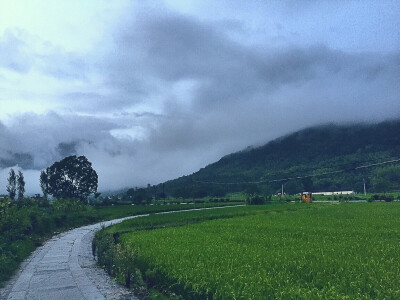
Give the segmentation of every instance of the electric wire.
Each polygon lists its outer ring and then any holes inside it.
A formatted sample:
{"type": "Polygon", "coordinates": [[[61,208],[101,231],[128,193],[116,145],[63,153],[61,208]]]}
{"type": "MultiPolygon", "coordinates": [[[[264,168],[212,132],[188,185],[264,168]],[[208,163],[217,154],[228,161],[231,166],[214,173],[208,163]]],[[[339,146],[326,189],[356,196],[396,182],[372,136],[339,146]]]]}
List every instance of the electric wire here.
{"type": "Polygon", "coordinates": [[[301,176],[296,176],[284,178],[268,180],[253,181],[233,182],[224,182],[204,181],[196,180],[192,178],[191,177],[192,182],[199,183],[209,184],[224,185],[229,185],[252,184],[270,183],[275,182],[282,182],[291,180],[296,179],[301,179],[321,176],[326,175],[328,175],[338,173],[342,173],[346,171],[357,170],[368,168],[370,167],[382,165],[391,163],[400,162],[400,158],[397,159],[391,160],[390,160],[378,163],[377,163],[355,167],[352,169],[345,169],[333,171],[326,172],[318,174],[312,174],[301,176]]]}

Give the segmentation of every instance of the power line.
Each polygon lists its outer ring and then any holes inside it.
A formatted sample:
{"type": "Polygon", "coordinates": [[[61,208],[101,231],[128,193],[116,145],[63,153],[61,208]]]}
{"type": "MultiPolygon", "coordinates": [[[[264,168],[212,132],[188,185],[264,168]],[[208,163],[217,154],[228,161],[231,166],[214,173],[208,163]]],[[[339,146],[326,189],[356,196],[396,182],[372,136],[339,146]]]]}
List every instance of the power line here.
{"type": "MultiPolygon", "coordinates": [[[[209,184],[226,185],[250,184],[256,184],[267,183],[278,182],[287,181],[295,179],[301,179],[320,176],[332,174],[346,172],[344,171],[349,171],[349,169],[341,169],[343,170],[339,170],[326,172],[319,174],[311,174],[303,176],[296,176],[284,178],[269,180],[254,181],[240,182],[226,182],[222,183],[222,182],[204,181],[194,180],[192,177],[192,182],[209,184]]],[[[371,167],[390,163],[399,162],[400,158],[399,159],[391,160],[378,163],[360,166],[354,168],[354,170],[364,169],[367,168],[371,167]]]]}
{"type": "Polygon", "coordinates": [[[355,170],[363,168],[367,168],[373,166],[381,165],[390,163],[395,162],[396,162],[400,161],[400,159],[394,159],[396,160],[387,161],[379,163],[372,164],[363,166],[356,167],[355,170]]]}
{"type": "MultiPolygon", "coordinates": [[[[360,161],[348,163],[337,164],[336,167],[342,169],[342,168],[348,171],[355,169],[354,165],[358,163],[360,164],[373,162],[377,160],[376,157],[375,159],[371,159],[360,161]]],[[[289,174],[297,171],[284,170],[282,171],[272,173],[268,173],[263,176],[263,178],[269,177],[276,176],[280,174],[289,174]]],[[[305,170],[311,170],[316,168],[312,166],[296,166],[296,169],[300,168],[304,171],[305,170]]],[[[383,157],[380,159],[392,159],[392,157],[383,157]]],[[[327,166],[322,166],[324,167],[320,167],[320,169],[325,169],[329,167],[327,166]]],[[[263,182],[268,180],[267,179],[263,179],[263,182]]]]}

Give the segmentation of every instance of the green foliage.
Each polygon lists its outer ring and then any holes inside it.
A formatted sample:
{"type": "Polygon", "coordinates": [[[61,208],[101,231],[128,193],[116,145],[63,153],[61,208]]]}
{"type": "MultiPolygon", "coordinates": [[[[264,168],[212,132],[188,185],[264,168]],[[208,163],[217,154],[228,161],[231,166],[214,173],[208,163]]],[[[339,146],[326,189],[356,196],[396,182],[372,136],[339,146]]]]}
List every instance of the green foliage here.
{"type": "Polygon", "coordinates": [[[267,202],[266,197],[259,195],[250,195],[246,200],[246,204],[251,205],[262,205],[266,203],[267,202]]]}
{"type": "Polygon", "coordinates": [[[40,185],[43,195],[44,198],[48,198],[47,197],[48,191],[47,193],[48,186],[48,182],[47,175],[45,171],[41,171],[40,176],[40,185]]]}
{"type": "Polygon", "coordinates": [[[266,203],[266,201],[265,197],[260,195],[260,191],[259,187],[255,184],[249,184],[248,186],[247,184],[246,193],[247,197],[246,200],[246,204],[251,205],[261,205],[266,203]]]}
{"type": "Polygon", "coordinates": [[[303,186],[300,180],[291,180],[284,184],[284,193],[287,194],[292,195],[297,194],[303,191],[307,191],[303,188],[303,186]]]}
{"type": "Polygon", "coordinates": [[[9,173],[8,182],[6,189],[9,195],[9,198],[13,200],[15,199],[16,193],[16,182],[17,178],[14,170],[11,168],[9,173]]]}
{"type": "MultiPolygon", "coordinates": [[[[115,242],[120,240],[120,238],[114,238],[124,233],[168,227],[182,226],[190,224],[199,223],[209,220],[224,218],[231,218],[237,216],[253,215],[266,212],[258,207],[233,207],[221,209],[192,211],[175,214],[175,213],[170,214],[152,215],[140,218],[134,218],[98,232],[96,234],[93,244],[94,251],[98,256],[98,263],[103,266],[108,273],[117,278],[121,284],[126,284],[126,280],[130,277],[130,284],[138,295],[146,295],[148,291],[143,288],[147,285],[153,286],[157,283],[159,274],[156,269],[148,269],[140,264],[136,259],[137,253],[129,254],[130,250],[125,249],[115,242]],[[123,261],[128,256],[129,264],[125,261],[122,263],[131,266],[127,268],[117,261],[121,258],[123,261]]],[[[275,206],[270,206],[272,210],[275,206]]]]}
{"type": "MultiPolygon", "coordinates": [[[[400,284],[398,280],[398,259],[400,252],[398,245],[398,237],[400,233],[400,211],[398,203],[319,204],[317,205],[288,204],[277,206],[251,207],[253,215],[218,219],[194,224],[187,218],[188,226],[168,226],[162,229],[138,231],[134,229],[142,221],[148,223],[145,218],[128,221],[136,223],[119,224],[120,242],[108,256],[115,258],[118,253],[132,252],[122,256],[129,257],[133,263],[132,270],[140,270],[143,279],[148,285],[179,294],[185,299],[273,299],[277,298],[290,299],[398,299],[400,295],[400,284]]],[[[119,265],[125,262],[123,258],[121,263],[113,259],[112,263],[124,279],[128,271],[121,269],[119,265]]],[[[98,235],[101,239],[109,239],[116,228],[111,228],[98,235]]],[[[248,213],[249,207],[237,209],[248,213]]],[[[179,214],[173,214],[178,218],[184,218],[179,214]]],[[[160,228],[163,219],[157,224],[160,228]]]]}
{"type": "Polygon", "coordinates": [[[393,196],[385,196],[384,200],[386,201],[384,202],[391,202],[395,199],[394,198],[393,196]]]}
{"type": "Polygon", "coordinates": [[[36,204],[24,205],[19,201],[17,202],[12,202],[7,199],[1,199],[0,202],[0,258],[0,283],[9,277],[22,259],[26,257],[34,248],[37,241],[32,235],[38,233],[46,226],[45,222],[42,218],[43,213],[36,204]]]}
{"type": "MultiPolygon", "coordinates": [[[[193,190],[198,194],[213,196],[246,191],[247,185],[240,182],[255,182],[262,181],[266,182],[257,185],[263,193],[276,194],[284,181],[288,193],[293,194],[308,191],[314,192],[326,191],[352,190],[363,193],[363,179],[367,179],[367,191],[372,192],[388,192],[400,189],[400,177],[399,164],[394,167],[387,165],[380,167],[381,171],[371,168],[355,169],[355,167],[400,158],[400,120],[377,124],[344,126],[329,125],[311,128],[300,131],[270,142],[262,147],[254,148],[231,154],[189,176],[185,176],[165,183],[165,189],[166,193],[175,197],[188,196],[193,190]],[[303,182],[299,179],[276,181],[272,180],[300,177],[314,174],[311,182],[303,182]],[[317,175],[343,169],[343,172],[320,176],[317,175]],[[218,184],[208,184],[202,182],[231,183],[226,185],[218,184]],[[372,185],[368,180],[371,176],[372,185]]],[[[156,188],[161,190],[161,185],[156,188]]]]}
{"type": "Polygon", "coordinates": [[[128,201],[134,204],[140,205],[143,204],[147,204],[151,202],[152,198],[147,192],[146,189],[142,188],[136,189],[136,190],[132,188],[130,190],[129,188],[123,197],[124,201],[128,201]]]}
{"type": "Polygon", "coordinates": [[[132,215],[152,213],[156,212],[177,210],[210,206],[226,205],[227,203],[198,204],[188,205],[123,206],[107,207],[92,207],[85,205],[80,201],[76,199],[56,199],[50,204],[48,200],[44,198],[25,198],[12,201],[9,199],[0,199],[0,284],[9,278],[18,267],[20,262],[24,259],[46,238],[55,233],[74,227],[101,221],[124,217],[132,215]]]}
{"type": "Polygon", "coordinates": [[[400,190],[400,165],[392,165],[390,166],[377,168],[373,173],[372,184],[374,188],[374,191],[379,192],[387,192],[395,190],[400,190]]]}
{"type": "Polygon", "coordinates": [[[89,195],[97,192],[98,178],[96,171],[92,167],[92,165],[85,156],[78,156],[80,157],[75,156],[69,156],[47,168],[43,176],[41,172],[41,184],[42,188],[45,187],[46,194],[50,194],[57,198],[77,198],[85,201],[89,195]]]}
{"type": "Polygon", "coordinates": [[[23,174],[21,171],[18,171],[17,182],[17,187],[18,199],[23,199],[25,191],[25,182],[23,174]]]}
{"type": "Polygon", "coordinates": [[[82,211],[86,209],[82,202],[77,199],[55,199],[52,203],[53,210],[56,212],[67,212],[82,211]]]}
{"type": "Polygon", "coordinates": [[[305,191],[309,192],[313,191],[313,179],[311,177],[307,177],[302,179],[302,183],[303,191],[305,191]]]}
{"type": "MultiPolygon", "coordinates": [[[[150,216],[130,219],[111,227],[105,229],[104,233],[108,234],[133,232],[143,230],[149,230],[168,227],[182,226],[187,224],[200,223],[205,221],[223,218],[230,218],[249,215],[254,215],[262,213],[266,213],[265,207],[245,206],[247,207],[240,206],[235,207],[229,207],[222,209],[196,210],[177,213],[159,214],[151,214],[150,216]]],[[[282,207],[275,205],[269,206],[269,211],[278,210],[282,210],[282,207]]],[[[101,235],[100,231],[97,235],[101,235]]]]}
{"type": "Polygon", "coordinates": [[[400,195],[395,193],[390,193],[392,194],[373,194],[368,196],[367,199],[368,202],[380,201],[391,202],[395,200],[395,199],[400,200],[400,195]]]}
{"type": "Polygon", "coordinates": [[[115,236],[109,234],[105,235],[104,234],[102,239],[98,240],[94,247],[96,253],[99,253],[98,258],[98,263],[102,265],[106,266],[106,271],[113,276],[122,284],[128,287],[134,287],[138,288],[143,286],[144,282],[140,272],[135,266],[136,264],[136,253],[125,249],[121,247],[121,245],[116,243],[115,236]]]}
{"type": "Polygon", "coordinates": [[[260,190],[258,186],[259,185],[253,184],[248,184],[246,188],[246,189],[245,193],[250,197],[256,196],[256,195],[260,194],[260,190]]]}

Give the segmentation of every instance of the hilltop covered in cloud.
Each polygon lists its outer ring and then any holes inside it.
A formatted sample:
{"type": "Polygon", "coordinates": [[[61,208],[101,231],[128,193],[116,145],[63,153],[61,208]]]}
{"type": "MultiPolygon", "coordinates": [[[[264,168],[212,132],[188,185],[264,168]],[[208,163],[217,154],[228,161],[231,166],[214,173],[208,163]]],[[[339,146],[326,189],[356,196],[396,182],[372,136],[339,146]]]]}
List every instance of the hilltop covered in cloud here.
{"type": "Polygon", "coordinates": [[[58,8],[44,1],[45,5],[30,8],[11,5],[0,9],[3,14],[14,12],[15,18],[1,18],[0,27],[0,153],[1,183],[5,180],[9,168],[17,165],[28,172],[28,192],[39,191],[38,176],[40,170],[67,155],[76,154],[86,155],[99,173],[100,190],[155,183],[190,173],[228,153],[256,144],[260,144],[286,133],[317,124],[331,122],[378,121],[399,117],[400,107],[400,37],[393,33],[399,22],[395,12],[400,10],[397,4],[390,2],[336,3],[332,11],[332,2],[299,4],[291,8],[284,4],[250,2],[246,4],[187,2],[183,4],[160,2],[152,3],[118,1],[112,4],[107,1],[96,3],[73,1],[58,8]]]}

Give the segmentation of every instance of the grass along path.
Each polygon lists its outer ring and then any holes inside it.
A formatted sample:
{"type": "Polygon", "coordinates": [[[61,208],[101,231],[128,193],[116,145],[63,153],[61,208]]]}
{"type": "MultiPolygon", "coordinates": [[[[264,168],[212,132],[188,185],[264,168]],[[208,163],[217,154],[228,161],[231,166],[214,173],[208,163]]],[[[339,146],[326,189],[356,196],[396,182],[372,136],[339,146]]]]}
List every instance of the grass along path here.
{"type": "Polygon", "coordinates": [[[213,203],[178,205],[114,206],[102,207],[94,207],[82,205],[79,201],[60,200],[49,204],[43,205],[31,199],[25,199],[21,201],[10,201],[6,199],[0,200],[0,289],[18,268],[21,262],[29,256],[37,247],[41,245],[53,235],[67,230],[73,228],[94,223],[128,216],[165,211],[181,210],[191,208],[212,207],[229,205],[229,203],[213,203]]]}
{"type": "Polygon", "coordinates": [[[339,204],[314,204],[310,205],[292,204],[274,206],[238,208],[221,212],[221,218],[206,213],[201,217],[193,212],[168,215],[165,220],[153,216],[153,222],[158,222],[156,226],[144,218],[136,220],[137,224],[125,222],[109,229],[109,238],[120,230],[117,244],[111,240],[106,259],[111,257],[114,250],[113,263],[117,265],[109,270],[121,281],[127,281],[127,274],[131,277],[128,281],[141,280],[149,286],[181,295],[185,298],[226,298],[247,299],[272,298],[327,298],[372,299],[381,298],[400,299],[399,263],[400,259],[400,203],[345,203],[339,204]],[[139,229],[157,228],[161,226],[175,226],[162,229],[135,231],[139,229]],[[203,218],[200,224],[191,224],[191,218],[197,222],[203,218]],[[173,225],[173,216],[180,220],[173,225]],[[118,263],[125,263],[120,269],[118,263]],[[210,217],[216,220],[206,220],[210,217]]]}

